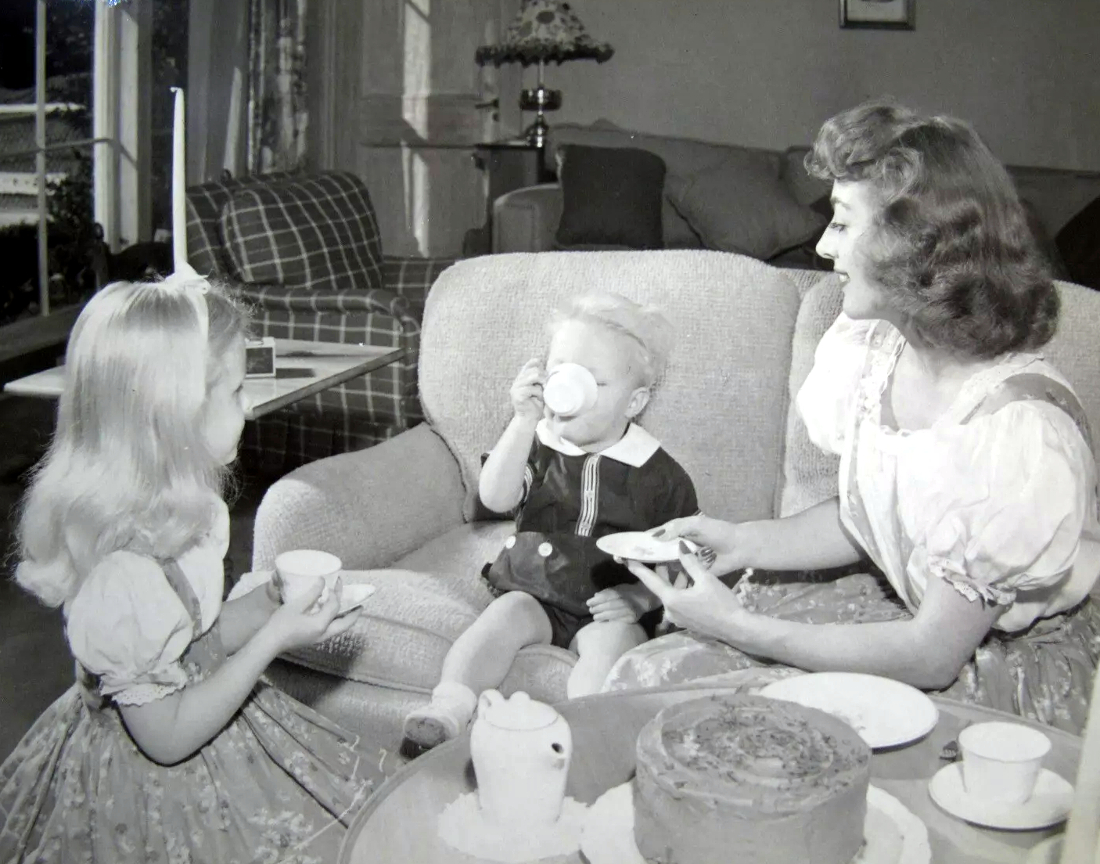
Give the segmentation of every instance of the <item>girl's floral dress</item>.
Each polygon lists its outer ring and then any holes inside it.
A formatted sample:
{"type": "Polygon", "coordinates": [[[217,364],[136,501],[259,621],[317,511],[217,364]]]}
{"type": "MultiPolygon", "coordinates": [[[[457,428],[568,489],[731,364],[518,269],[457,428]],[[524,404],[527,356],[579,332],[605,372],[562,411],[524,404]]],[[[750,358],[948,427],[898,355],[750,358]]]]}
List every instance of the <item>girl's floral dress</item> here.
{"type": "Polygon", "coordinates": [[[222,502],[217,526],[208,539],[175,560],[158,561],[126,551],[113,553],[94,569],[67,608],[66,634],[77,661],[77,683],[45,711],[0,769],[0,862],[113,862],[235,864],[246,862],[324,864],[335,861],[349,820],[368,796],[371,784],[357,749],[358,739],[262,680],[228,725],[191,757],[168,767],[147,759],[128,734],[117,705],[146,703],[201,681],[226,660],[218,624],[222,600],[228,517],[222,502]]]}
{"type": "MultiPolygon", "coordinates": [[[[1100,572],[1100,528],[1097,521],[1096,470],[1087,423],[1069,384],[1037,354],[1013,353],[971,376],[947,412],[929,429],[897,430],[884,417],[884,397],[906,340],[896,328],[884,321],[855,321],[842,314],[820,341],[813,368],[796,401],[813,443],[840,456],[839,495],[841,521],[870,557],[879,573],[819,574],[755,574],[742,580],[738,590],[748,608],[781,618],[817,623],[857,623],[905,618],[917,611],[929,579],[942,579],[973,602],[993,603],[1004,609],[973,658],[943,695],[1003,710],[1077,733],[1084,728],[1094,672],[1100,655],[1100,610],[1089,594],[1100,572]]],[[[610,673],[605,690],[716,677],[762,663],[718,641],[677,632],[629,651],[610,673]]]]}

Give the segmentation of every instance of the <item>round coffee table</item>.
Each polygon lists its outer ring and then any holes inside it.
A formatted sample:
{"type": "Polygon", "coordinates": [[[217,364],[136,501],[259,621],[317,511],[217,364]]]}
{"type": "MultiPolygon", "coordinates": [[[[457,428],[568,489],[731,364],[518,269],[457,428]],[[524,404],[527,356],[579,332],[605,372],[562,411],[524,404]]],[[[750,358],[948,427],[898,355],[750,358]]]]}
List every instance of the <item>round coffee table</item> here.
{"type": "MultiPolygon", "coordinates": [[[[405,864],[411,862],[470,864],[474,859],[450,848],[437,837],[436,818],[443,808],[461,794],[476,789],[467,734],[420,757],[380,788],[370,799],[350,826],[340,857],[341,864],[405,864]]],[[[945,763],[939,752],[966,724],[991,720],[1025,721],[1001,712],[936,698],[939,718],[936,728],[920,741],[888,751],[876,752],[872,760],[872,782],[896,798],[927,824],[934,864],[1024,864],[1029,850],[1045,838],[1064,830],[1064,825],[1038,831],[999,831],[975,827],[940,810],[929,797],[928,782],[945,763]]],[[[635,741],[642,727],[664,706],[714,693],[736,692],[739,688],[684,685],[674,687],[628,691],[588,697],[555,706],[571,725],[574,747],[566,794],[588,804],[608,789],[628,780],[634,772],[635,741]]],[[[1040,727],[1054,744],[1043,765],[1074,783],[1081,744],[1079,737],[1047,727],[1040,727]]],[[[579,854],[570,859],[580,864],[579,854]]]]}

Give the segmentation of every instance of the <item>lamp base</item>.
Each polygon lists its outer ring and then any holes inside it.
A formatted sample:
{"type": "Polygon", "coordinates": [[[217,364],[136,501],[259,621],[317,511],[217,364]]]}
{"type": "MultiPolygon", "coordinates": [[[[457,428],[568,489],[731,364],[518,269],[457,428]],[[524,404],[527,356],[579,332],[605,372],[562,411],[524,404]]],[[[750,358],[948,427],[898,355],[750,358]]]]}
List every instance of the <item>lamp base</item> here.
{"type": "Polygon", "coordinates": [[[542,148],[546,145],[549,132],[549,128],[544,115],[540,112],[536,117],[535,121],[523,131],[522,136],[527,142],[531,146],[542,148]]]}
{"type": "Polygon", "coordinates": [[[559,109],[562,103],[562,92],[558,90],[552,90],[545,87],[540,83],[537,88],[521,90],[519,104],[522,111],[537,111],[535,121],[524,131],[523,136],[530,146],[544,147],[546,143],[549,129],[544,112],[559,109]]]}

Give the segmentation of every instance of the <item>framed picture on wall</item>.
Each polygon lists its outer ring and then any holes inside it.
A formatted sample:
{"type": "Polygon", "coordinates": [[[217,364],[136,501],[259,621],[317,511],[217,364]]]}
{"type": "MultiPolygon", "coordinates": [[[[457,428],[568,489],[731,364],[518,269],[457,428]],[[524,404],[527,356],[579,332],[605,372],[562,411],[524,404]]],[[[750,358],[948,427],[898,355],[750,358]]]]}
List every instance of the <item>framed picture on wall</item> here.
{"type": "Polygon", "coordinates": [[[839,9],[840,27],[845,28],[915,29],[915,0],[839,0],[839,9]]]}

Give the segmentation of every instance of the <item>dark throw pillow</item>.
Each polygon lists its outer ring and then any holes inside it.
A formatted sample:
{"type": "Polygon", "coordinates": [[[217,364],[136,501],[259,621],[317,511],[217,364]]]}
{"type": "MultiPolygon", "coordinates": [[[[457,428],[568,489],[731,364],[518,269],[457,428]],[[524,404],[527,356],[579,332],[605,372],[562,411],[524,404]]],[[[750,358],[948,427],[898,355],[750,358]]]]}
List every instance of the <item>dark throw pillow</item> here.
{"type": "Polygon", "coordinates": [[[558,245],[564,248],[581,246],[590,248],[604,246],[638,249],[658,249],[662,247],[662,202],[666,169],[664,161],[653,153],[635,148],[607,148],[578,145],[565,145],[560,173],[563,201],[563,209],[556,235],[558,245]]]}
{"type": "Polygon", "coordinates": [[[1056,236],[1055,244],[1064,264],[1068,279],[1076,283],[1095,289],[1100,290],[1100,197],[1097,197],[1063,226],[1056,236]]]}

